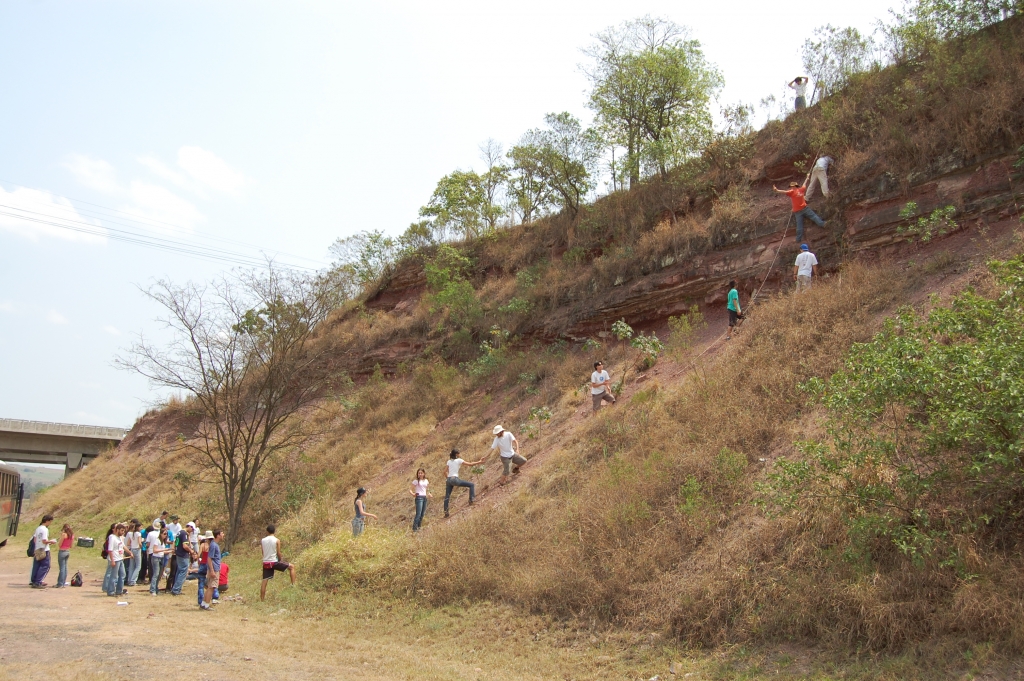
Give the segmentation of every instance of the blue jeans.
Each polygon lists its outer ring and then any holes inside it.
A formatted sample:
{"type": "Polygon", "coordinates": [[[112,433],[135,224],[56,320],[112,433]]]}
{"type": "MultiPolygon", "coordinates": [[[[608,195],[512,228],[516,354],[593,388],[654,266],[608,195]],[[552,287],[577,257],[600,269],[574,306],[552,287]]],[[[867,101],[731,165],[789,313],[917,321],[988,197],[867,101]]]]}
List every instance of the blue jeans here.
{"type": "Polygon", "coordinates": [[[116,573],[114,567],[110,563],[108,558],[102,587],[102,591],[109,594],[112,591],[111,586],[112,579],[116,581],[116,573]]]}
{"type": "Polygon", "coordinates": [[[132,555],[129,565],[127,576],[127,582],[128,586],[135,586],[137,582],[139,573],[142,565],[141,549],[134,549],[130,551],[132,555]]]}
{"type": "Polygon", "coordinates": [[[107,573],[110,580],[108,584],[105,577],[105,584],[107,584],[107,590],[106,592],[108,596],[120,595],[124,591],[124,587],[126,572],[126,568],[123,560],[119,560],[113,565],[108,565],[108,569],[107,573]]]}
{"type": "Polygon", "coordinates": [[[180,594],[186,578],[190,561],[189,557],[176,556],[177,566],[177,570],[171,592],[175,595],[179,595],[180,594]]]}
{"type": "Polygon", "coordinates": [[[68,564],[70,554],[70,550],[60,550],[58,553],[58,559],[59,573],[57,586],[64,587],[67,582],[68,564]]]}
{"type": "Polygon", "coordinates": [[[824,227],[824,221],[808,206],[794,213],[796,220],[796,226],[797,230],[796,237],[796,242],[802,242],[804,238],[804,218],[806,217],[813,221],[819,227],[824,227]]]}
{"type": "Polygon", "coordinates": [[[446,481],[446,494],[444,502],[444,511],[447,516],[449,509],[449,501],[454,487],[465,487],[469,488],[470,504],[475,500],[475,487],[474,483],[462,480],[457,477],[448,477],[446,481]]]}
{"type": "MultiPolygon", "coordinates": [[[[199,574],[198,579],[198,596],[197,600],[199,605],[202,605],[204,600],[206,584],[206,573],[204,572],[199,574]]],[[[219,590],[215,587],[212,597],[213,600],[219,600],[219,590]]]]}
{"type": "Polygon", "coordinates": [[[412,526],[413,532],[418,531],[421,527],[427,504],[427,496],[415,496],[415,515],[412,526]]]}
{"type": "Polygon", "coordinates": [[[44,558],[38,561],[33,560],[33,564],[30,579],[30,584],[41,584],[47,575],[50,568],[50,552],[46,551],[44,558]]]}
{"type": "Polygon", "coordinates": [[[158,591],[162,567],[161,568],[162,556],[149,555],[151,568],[150,575],[150,592],[155,595],[158,591]]]}

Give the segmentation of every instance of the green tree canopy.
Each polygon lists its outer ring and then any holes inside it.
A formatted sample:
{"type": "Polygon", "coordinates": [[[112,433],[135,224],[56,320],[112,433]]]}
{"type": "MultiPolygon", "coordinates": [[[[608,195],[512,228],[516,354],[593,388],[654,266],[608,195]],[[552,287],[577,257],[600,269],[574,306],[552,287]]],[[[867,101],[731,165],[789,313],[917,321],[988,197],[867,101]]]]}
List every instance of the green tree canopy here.
{"type": "Polygon", "coordinates": [[[592,83],[589,105],[595,112],[603,134],[609,143],[627,148],[626,167],[631,184],[638,182],[642,172],[666,174],[669,168],[699,152],[711,138],[714,130],[709,101],[724,83],[718,70],[705,59],[699,42],[688,38],[686,30],[670,21],[646,16],[606,30],[596,35],[596,43],[584,51],[594,61],[583,69],[592,83]]]}
{"type": "Polygon", "coordinates": [[[441,178],[427,205],[420,209],[420,215],[432,219],[433,230],[441,237],[450,234],[456,234],[468,239],[479,236],[488,222],[485,214],[486,200],[485,182],[475,171],[465,171],[457,170],[441,178]]]}

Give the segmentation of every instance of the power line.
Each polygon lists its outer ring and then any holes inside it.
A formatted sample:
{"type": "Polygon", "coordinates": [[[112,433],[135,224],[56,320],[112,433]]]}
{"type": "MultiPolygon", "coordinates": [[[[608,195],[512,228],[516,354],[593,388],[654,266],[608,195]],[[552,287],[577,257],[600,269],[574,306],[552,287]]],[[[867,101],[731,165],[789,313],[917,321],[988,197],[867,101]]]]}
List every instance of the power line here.
{"type": "MultiPolygon", "coordinates": [[[[185,236],[250,248],[266,254],[269,250],[247,242],[194,232],[175,224],[130,212],[70,197],[58,195],[52,192],[0,179],[0,182],[22,188],[40,192],[56,198],[60,198],[94,207],[99,210],[82,209],[78,206],[63,206],[85,216],[112,222],[127,227],[139,227],[166,231],[168,228],[185,236]],[[115,217],[119,220],[126,220],[129,224],[111,219],[115,217]],[[104,211],[119,215],[106,215],[104,211]],[[124,219],[121,215],[128,216],[124,219]]],[[[323,260],[277,250],[272,250],[273,254],[310,262],[322,267],[326,265],[323,260]]],[[[27,200],[35,203],[49,205],[53,204],[29,198],[27,200]]],[[[300,269],[318,269],[306,267],[295,266],[300,269]]],[[[25,210],[12,206],[7,207],[17,210],[25,210]]],[[[149,238],[145,235],[137,235],[144,238],[149,238]]],[[[68,218],[57,218],[63,220],[68,218]]],[[[200,248],[206,247],[196,245],[200,248]]]]}
{"type": "MultiPolygon", "coordinates": [[[[266,260],[241,253],[158,237],[84,222],[29,210],[18,207],[0,204],[0,215],[11,217],[24,221],[51,226],[75,232],[177,253],[213,260],[248,266],[266,266],[266,260]]],[[[282,265],[289,269],[308,271],[317,271],[313,268],[299,265],[282,265]]]]}

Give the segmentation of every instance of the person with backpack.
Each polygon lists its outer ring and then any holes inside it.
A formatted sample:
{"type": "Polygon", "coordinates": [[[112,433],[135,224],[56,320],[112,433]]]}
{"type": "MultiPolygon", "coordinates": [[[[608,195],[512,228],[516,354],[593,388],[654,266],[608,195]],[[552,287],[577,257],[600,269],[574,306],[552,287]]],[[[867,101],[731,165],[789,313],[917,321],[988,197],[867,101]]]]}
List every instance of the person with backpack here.
{"type": "Polygon", "coordinates": [[[35,588],[46,588],[44,580],[50,568],[50,545],[57,543],[56,540],[49,540],[48,527],[53,520],[53,516],[48,514],[43,516],[40,524],[35,531],[30,541],[29,552],[33,559],[33,563],[30,578],[30,587],[35,588]]]}
{"type": "Polygon", "coordinates": [[[58,563],[59,569],[58,580],[53,588],[61,588],[67,585],[68,564],[70,553],[74,538],[73,530],[68,524],[64,524],[61,533],[60,543],[58,547],[58,563]]]}
{"type": "Polygon", "coordinates": [[[179,596],[186,579],[191,561],[197,557],[192,548],[188,533],[180,530],[174,540],[174,554],[176,569],[174,572],[174,580],[170,591],[173,596],[179,596]]]}
{"type": "MultiPolygon", "coordinates": [[[[100,554],[105,561],[108,561],[108,546],[110,537],[114,535],[117,523],[115,522],[110,525],[101,545],[100,554]]],[[[104,580],[101,589],[105,593],[109,591],[109,579],[112,572],[108,569],[105,574],[104,580]]]]}

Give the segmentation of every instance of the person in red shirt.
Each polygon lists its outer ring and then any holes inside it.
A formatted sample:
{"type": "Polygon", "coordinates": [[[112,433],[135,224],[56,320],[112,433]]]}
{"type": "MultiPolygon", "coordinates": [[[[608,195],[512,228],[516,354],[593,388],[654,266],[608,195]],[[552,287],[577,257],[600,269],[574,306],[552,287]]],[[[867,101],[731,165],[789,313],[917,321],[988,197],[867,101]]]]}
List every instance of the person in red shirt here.
{"type": "Polygon", "coordinates": [[[808,218],[814,222],[818,227],[824,227],[825,223],[806,203],[805,196],[807,184],[806,178],[803,185],[799,185],[795,182],[790,182],[790,190],[780,190],[773,184],[774,191],[788,195],[792,203],[792,211],[796,221],[797,230],[796,237],[796,242],[800,243],[804,241],[804,217],[808,218]]]}

